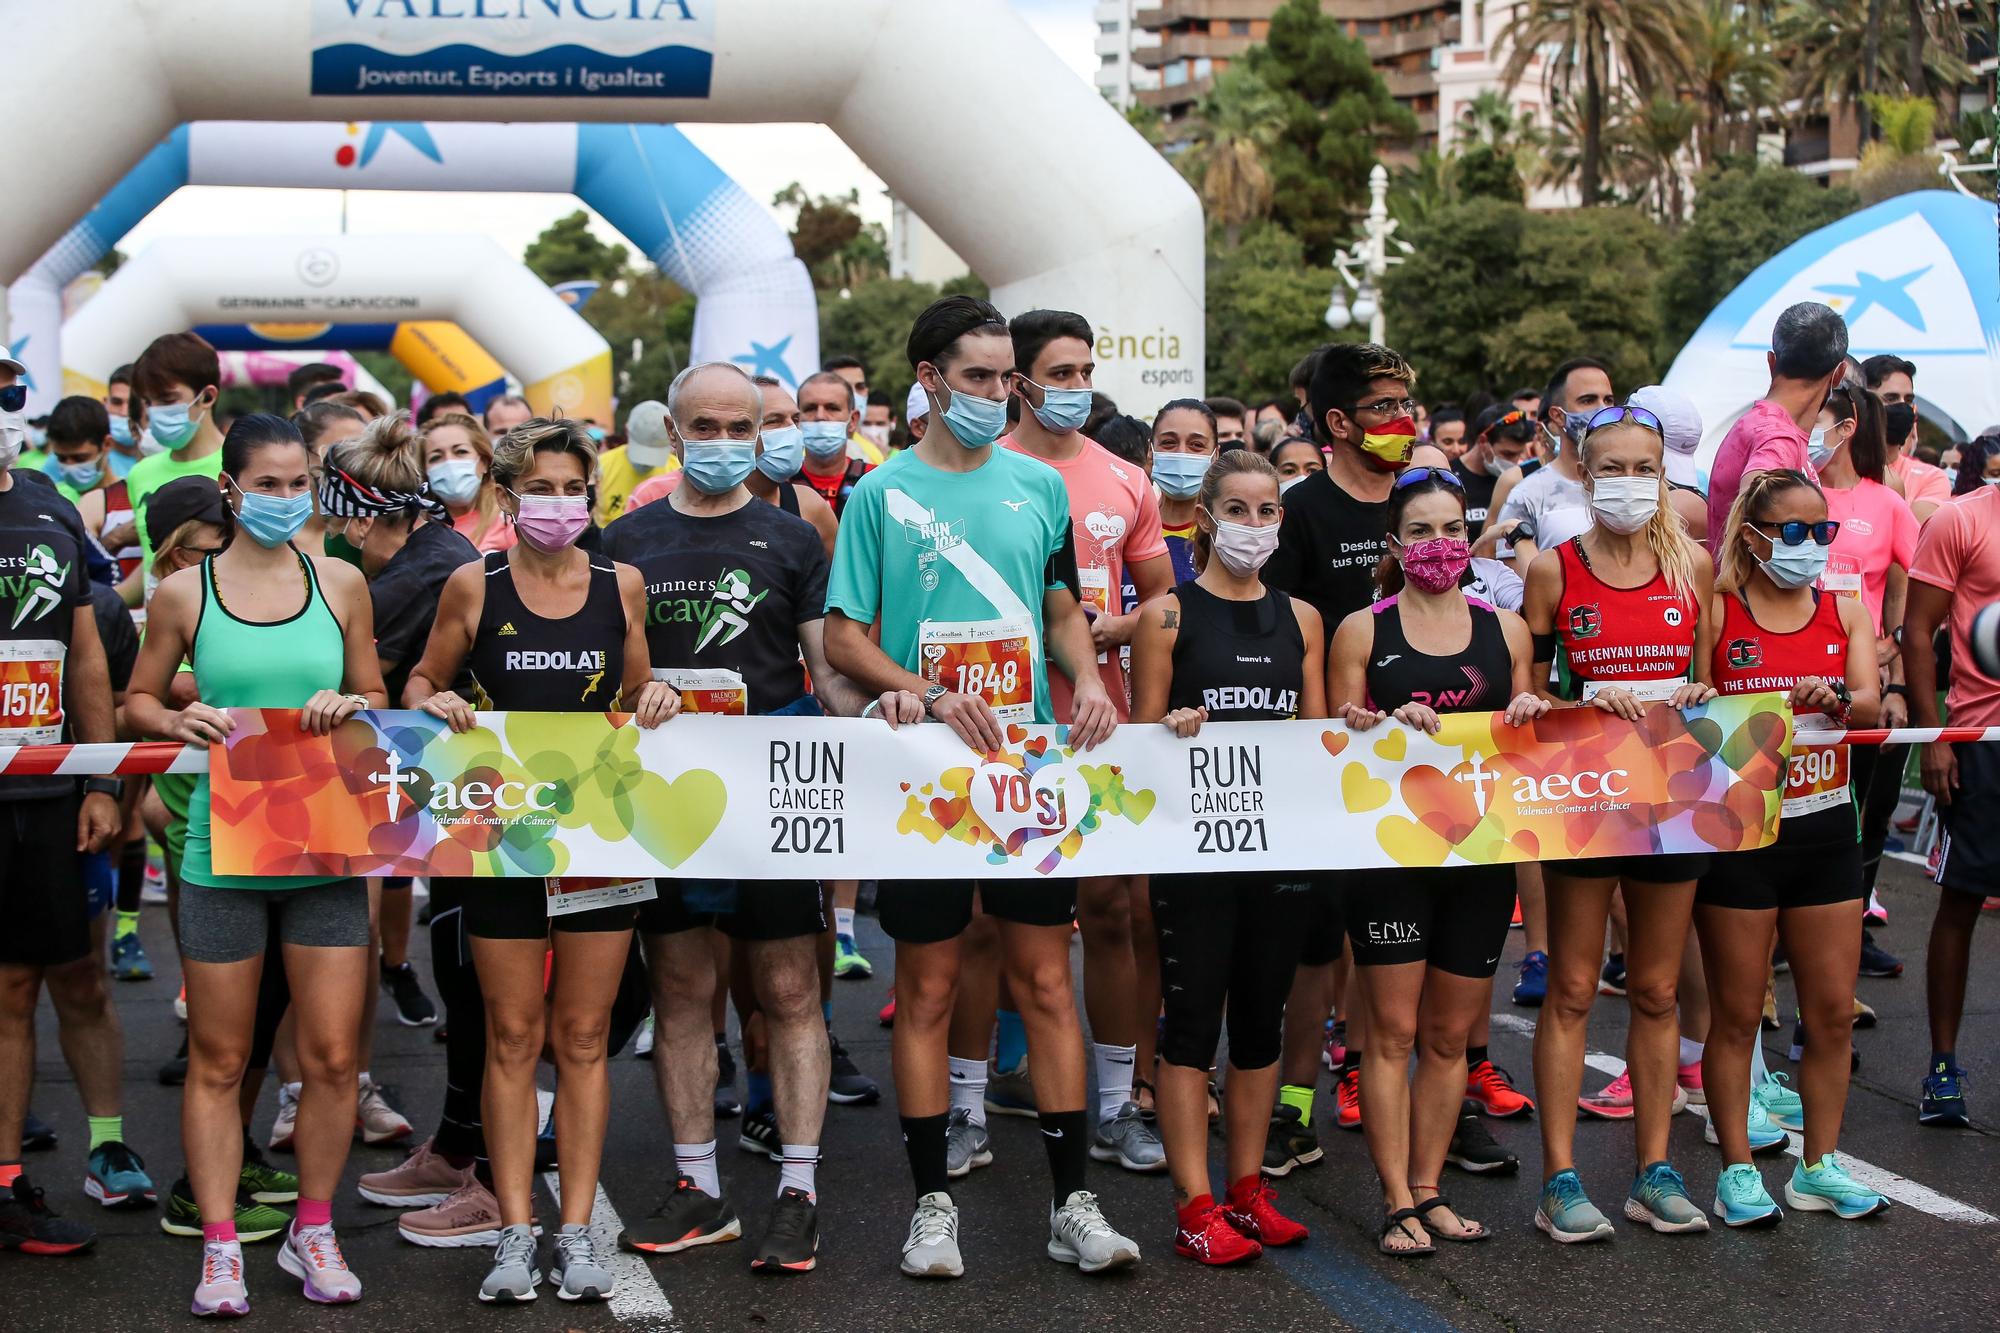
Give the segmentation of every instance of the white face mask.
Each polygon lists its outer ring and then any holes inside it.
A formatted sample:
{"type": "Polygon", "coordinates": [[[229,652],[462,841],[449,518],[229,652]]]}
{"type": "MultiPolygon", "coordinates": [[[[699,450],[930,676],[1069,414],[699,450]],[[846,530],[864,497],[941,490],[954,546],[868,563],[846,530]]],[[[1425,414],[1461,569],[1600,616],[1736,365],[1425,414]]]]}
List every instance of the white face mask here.
{"type": "Polygon", "coordinates": [[[1636,533],[1645,527],[1659,509],[1661,484],[1657,477],[1626,476],[1593,478],[1590,504],[1597,521],[1611,531],[1622,534],[1636,533]]]}
{"type": "Polygon", "coordinates": [[[11,468],[22,450],[26,436],[25,416],[23,412],[0,412],[0,471],[11,468]]]}
{"type": "Polygon", "coordinates": [[[1238,577],[1248,577],[1260,570],[1274,552],[1278,544],[1280,525],[1273,523],[1257,527],[1218,520],[1212,542],[1215,553],[1230,572],[1238,577]]]}

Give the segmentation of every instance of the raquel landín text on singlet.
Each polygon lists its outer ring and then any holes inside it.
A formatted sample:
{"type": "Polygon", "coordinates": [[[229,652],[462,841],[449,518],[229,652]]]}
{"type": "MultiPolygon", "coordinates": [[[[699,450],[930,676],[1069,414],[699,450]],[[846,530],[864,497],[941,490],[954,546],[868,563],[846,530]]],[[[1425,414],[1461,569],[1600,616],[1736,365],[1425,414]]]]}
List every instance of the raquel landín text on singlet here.
{"type": "Polygon", "coordinates": [[[962,473],[941,471],[907,449],[860,479],[843,512],[826,604],[861,624],[879,623],[882,651],[908,671],[1007,705],[1002,715],[1014,721],[1054,722],[1044,663],[1043,597],[1057,587],[1078,591],[1068,500],[1056,470],[1020,454],[996,448],[978,469],[962,473]]]}
{"type": "Polygon", "coordinates": [[[717,516],[690,516],[675,509],[670,497],[642,507],[613,523],[605,532],[605,555],[638,568],[646,585],[648,653],[656,678],[669,680],[685,693],[684,705],[698,712],[765,714],[795,702],[807,687],[799,650],[799,626],[823,619],[828,568],[818,530],[806,521],[752,496],[739,509],[717,516]]]}
{"type": "MultiPolygon", "coordinates": [[[[14,471],[9,489],[0,493],[0,745],[54,744],[65,740],[64,680],[76,609],[91,605],[83,555],[88,538],[77,510],[44,479],[14,471]]],[[[70,795],[77,789],[74,777],[0,777],[0,800],[29,800],[70,795]]]]}
{"type": "Polygon", "coordinates": [[[508,552],[492,552],[483,557],[484,599],[470,658],[472,673],[494,709],[505,711],[608,711],[615,708],[623,683],[626,618],[615,570],[607,558],[591,555],[585,602],[573,615],[547,619],[529,610],[518,594],[508,552]]]}
{"type": "Polygon", "coordinates": [[[1661,572],[1640,587],[1625,589],[1602,582],[1589,568],[1575,538],[1558,546],[1564,585],[1556,608],[1554,631],[1561,647],[1557,655],[1557,692],[1567,700],[1588,699],[1599,686],[1616,685],[1649,700],[1689,677],[1698,615],[1691,595],[1675,592],[1661,572]]]}

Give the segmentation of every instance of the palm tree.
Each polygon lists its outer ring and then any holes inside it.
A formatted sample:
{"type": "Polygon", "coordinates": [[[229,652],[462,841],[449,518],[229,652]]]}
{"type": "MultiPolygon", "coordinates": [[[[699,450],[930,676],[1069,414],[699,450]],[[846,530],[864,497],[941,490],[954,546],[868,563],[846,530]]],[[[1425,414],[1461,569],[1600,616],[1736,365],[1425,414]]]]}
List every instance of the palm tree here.
{"type": "MultiPolygon", "coordinates": [[[[1867,100],[1870,93],[1896,91],[1933,99],[1972,80],[1975,75],[1964,57],[1967,46],[1956,0],[1922,0],[1892,8],[1882,0],[1789,0],[1774,33],[1791,73],[1789,93],[1799,101],[1801,114],[1823,114],[1837,107],[1850,107],[1862,120],[1865,140],[1871,113],[1867,100]]],[[[1969,0],[1976,22],[1991,24],[1992,5],[1986,0],[1969,0]]]]}
{"type": "Polygon", "coordinates": [[[1509,88],[1516,86],[1538,55],[1553,49],[1546,75],[1548,92],[1566,100],[1580,92],[1577,108],[1582,128],[1578,172],[1583,204],[1597,203],[1603,177],[1604,131],[1610,108],[1607,92],[1614,68],[1645,99],[1661,86],[1674,87],[1687,64],[1680,26],[1686,0],[1524,0],[1515,9],[1499,40],[1511,53],[1502,78],[1509,88]]]}
{"type": "Polygon", "coordinates": [[[1701,118],[1701,110],[1695,104],[1658,92],[1644,104],[1625,100],[1613,136],[1626,151],[1627,181],[1636,199],[1646,202],[1660,221],[1677,227],[1685,215],[1686,156],[1701,118]]]}
{"type": "Polygon", "coordinates": [[[1243,225],[1268,217],[1273,203],[1273,183],[1264,161],[1283,128],[1283,102],[1269,86],[1249,70],[1234,66],[1223,73],[1196,106],[1194,144],[1179,160],[1185,172],[1197,182],[1209,219],[1222,226],[1228,245],[1235,246],[1243,225]]]}
{"type": "Polygon", "coordinates": [[[1703,108],[1698,157],[1705,164],[1728,153],[1753,148],[1762,108],[1775,104],[1783,70],[1773,51],[1769,28],[1760,15],[1737,0],[1709,0],[1688,10],[1684,30],[1690,88],[1703,108]]]}

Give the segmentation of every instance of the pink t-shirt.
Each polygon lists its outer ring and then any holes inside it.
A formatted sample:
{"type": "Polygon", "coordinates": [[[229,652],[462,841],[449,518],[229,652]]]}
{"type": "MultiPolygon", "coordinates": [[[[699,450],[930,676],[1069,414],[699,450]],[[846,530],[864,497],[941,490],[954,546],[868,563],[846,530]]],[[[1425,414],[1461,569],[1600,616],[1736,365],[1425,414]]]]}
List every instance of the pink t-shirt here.
{"type": "Polygon", "coordinates": [[[475,537],[481,517],[477,509],[472,509],[452,520],[453,527],[475,545],[481,553],[509,550],[518,540],[517,530],[504,513],[497,514],[483,537],[475,537]]]}
{"type": "MultiPolygon", "coordinates": [[[[1157,500],[1146,473],[1085,438],[1081,453],[1064,461],[1042,459],[1062,476],[1070,501],[1074,543],[1084,606],[1095,614],[1121,613],[1126,566],[1167,555],[1157,500]]],[[[1100,655],[1099,673],[1122,721],[1130,718],[1127,684],[1119,653],[1100,655]]],[[[1072,685],[1053,664],[1048,676],[1056,719],[1067,723],[1071,718],[1072,685]]],[[[1027,454],[1011,434],[1000,441],[1004,447],[1027,454]]]]}
{"type": "Polygon", "coordinates": [[[1820,586],[1827,591],[1860,598],[1867,611],[1870,625],[1880,629],[1888,568],[1893,564],[1908,570],[1915,556],[1919,527],[1906,501],[1885,485],[1862,478],[1850,489],[1825,488],[1829,518],[1841,524],[1830,551],[1827,569],[1820,586]]]}
{"type": "Polygon", "coordinates": [[[1970,643],[1970,629],[1979,610],[2000,599],[2000,487],[1982,487],[1978,492],[1941,506],[1923,527],[1911,573],[1912,580],[1951,591],[1950,626],[1951,669],[1947,703],[1952,725],[1989,726],[2000,724],[2000,682],[1978,673],[1970,643]]]}
{"type": "Polygon", "coordinates": [[[1760,471],[1796,469],[1816,478],[1809,456],[1807,435],[1783,408],[1766,399],[1754,403],[1726,434],[1711,465],[1708,504],[1708,549],[1719,561],[1728,514],[1740,491],[1743,476],[1760,471]]]}
{"type": "Polygon", "coordinates": [[[1913,506],[1919,503],[1942,505],[1951,498],[1951,481],[1946,471],[1915,458],[1906,452],[1889,467],[1903,480],[1906,501],[1913,506]]]}

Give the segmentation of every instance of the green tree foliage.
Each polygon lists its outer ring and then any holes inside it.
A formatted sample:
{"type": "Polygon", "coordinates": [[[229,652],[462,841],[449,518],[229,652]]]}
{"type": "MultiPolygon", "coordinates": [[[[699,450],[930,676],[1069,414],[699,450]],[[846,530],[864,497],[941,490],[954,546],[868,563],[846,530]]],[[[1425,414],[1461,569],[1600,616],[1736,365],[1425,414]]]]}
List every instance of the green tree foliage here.
{"type": "Polygon", "coordinates": [[[877,278],[840,293],[822,293],[820,300],[820,341],[822,357],[851,354],[862,361],[870,377],[870,388],[887,393],[900,419],[904,398],[915,378],[905,350],[911,326],[924,308],[943,294],[968,294],[984,299],[988,296],[986,285],[970,274],[939,286],[907,279],[877,278]]]}
{"type": "Polygon", "coordinates": [[[888,274],[887,238],[879,223],[865,223],[859,213],[859,194],[856,189],[838,196],[809,196],[801,185],[794,181],[773,198],[774,208],[795,210],[791,238],[795,254],[805,263],[818,289],[829,292],[851,287],[888,274]]]}
{"type": "Polygon", "coordinates": [[[1503,392],[1517,383],[1534,382],[1570,355],[1591,354],[1611,364],[1615,385],[1635,387],[1655,379],[1657,330],[1651,291],[1664,236],[1657,224],[1637,211],[1615,207],[1544,215],[1501,200],[1474,199],[1446,209],[1402,232],[1416,252],[1387,275],[1389,338],[1419,368],[1428,400],[1460,399],[1478,390],[1503,392]]]}
{"type": "Polygon", "coordinates": [[[1940,174],[1941,158],[1934,149],[1937,106],[1929,97],[1902,97],[1872,93],[1865,99],[1882,136],[1864,148],[1852,182],[1864,206],[1917,190],[1938,188],[1944,184],[1940,174]]]}
{"type": "Polygon", "coordinates": [[[1332,337],[1322,320],[1336,276],[1332,269],[1307,264],[1300,240],[1273,224],[1248,227],[1237,245],[1228,248],[1210,240],[1207,295],[1207,392],[1235,396],[1251,402],[1282,390],[1293,365],[1306,350],[1332,337]]]}
{"type": "Polygon", "coordinates": [[[1854,211],[1860,203],[1853,191],[1838,187],[1829,189],[1797,173],[1773,167],[1738,167],[1708,170],[1698,178],[1691,217],[1667,247],[1657,289],[1660,340],[1657,350],[1663,364],[1669,361],[1716,305],[1758,266],[1801,237],[1854,211]]]}
{"type": "Polygon", "coordinates": [[[591,280],[606,284],[613,282],[624,272],[628,255],[626,246],[602,241],[590,230],[588,214],[579,209],[555,221],[530,243],[523,255],[523,263],[547,284],[554,285],[568,281],[591,280]]]}
{"type": "Polygon", "coordinates": [[[1251,48],[1241,62],[1278,101],[1280,127],[1262,161],[1272,186],[1271,217],[1299,239],[1310,262],[1324,263],[1349,233],[1349,218],[1366,204],[1367,177],[1381,143],[1410,138],[1416,131],[1414,117],[1390,97],[1361,42],[1347,36],[1339,22],[1323,14],[1316,0],[1289,0],[1273,14],[1265,45],[1251,48]]]}

